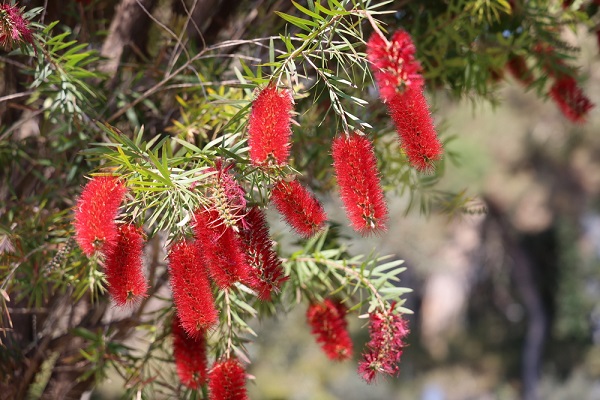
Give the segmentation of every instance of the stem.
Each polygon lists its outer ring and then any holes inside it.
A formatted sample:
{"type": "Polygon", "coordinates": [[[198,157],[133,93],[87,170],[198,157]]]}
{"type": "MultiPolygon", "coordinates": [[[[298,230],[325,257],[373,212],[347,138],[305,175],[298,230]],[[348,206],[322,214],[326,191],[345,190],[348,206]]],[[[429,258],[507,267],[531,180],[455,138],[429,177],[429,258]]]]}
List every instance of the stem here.
{"type": "Polygon", "coordinates": [[[227,328],[228,330],[227,335],[227,339],[226,358],[229,359],[230,357],[232,345],[232,326],[231,311],[231,307],[229,295],[229,291],[225,289],[225,302],[226,306],[227,324],[227,328]]]}

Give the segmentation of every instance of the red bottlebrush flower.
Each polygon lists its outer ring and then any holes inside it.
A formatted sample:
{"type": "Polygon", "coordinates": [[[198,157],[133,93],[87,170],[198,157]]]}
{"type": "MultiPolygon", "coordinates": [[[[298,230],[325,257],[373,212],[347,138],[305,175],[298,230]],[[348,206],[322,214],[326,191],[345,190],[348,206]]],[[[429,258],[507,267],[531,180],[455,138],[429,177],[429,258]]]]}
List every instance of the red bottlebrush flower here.
{"type": "Polygon", "coordinates": [[[216,174],[209,176],[209,189],[208,193],[213,203],[213,208],[217,210],[223,222],[228,226],[235,227],[241,221],[244,225],[243,216],[246,206],[245,194],[244,190],[229,171],[233,167],[233,163],[223,168],[222,163],[219,159],[216,164],[216,169],[210,168],[205,172],[216,171],[216,174]]]}
{"type": "Polygon", "coordinates": [[[272,292],[279,292],[281,285],[289,278],[285,276],[281,261],[273,248],[265,215],[259,208],[253,207],[246,216],[247,228],[242,231],[242,240],[247,262],[251,268],[249,275],[249,286],[256,290],[259,299],[267,301],[271,300],[272,292]]]}
{"type": "Polygon", "coordinates": [[[218,287],[222,289],[227,289],[236,282],[241,281],[247,281],[250,268],[246,262],[246,259],[242,249],[242,243],[234,228],[226,225],[216,209],[200,209],[195,214],[195,219],[194,230],[198,245],[207,267],[210,276],[218,287]]]}
{"type": "Polygon", "coordinates": [[[378,230],[385,230],[385,223],[387,219],[387,208],[383,191],[381,186],[374,149],[368,138],[354,133],[347,137],[343,135],[334,139],[332,146],[333,165],[340,189],[341,197],[348,216],[354,229],[364,235],[378,230]]]}
{"type": "Polygon", "coordinates": [[[105,244],[109,244],[115,241],[117,237],[117,228],[114,220],[127,189],[117,177],[113,176],[95,176],[87,183],[75,208],[74,219],[74,224],[76,232],[76,240],[80,246],[87,255],[92,255],[95,251],[100,250],[105,244]]]}
{"type": "Polygon", "coordinates": [[[514,77],[516,79],[525,85],[529,85],[534,81],[533,76],[531,71],[528,67],[525,58],[522,56],[514,56],[507,62],[507,67],[509,71],[514,77]]]}
{"type": "Polygon", "coordinates": [[[330,360],[342,361],[350,358],[352,354],[353,345],[347,330],[347,321],[345,320],[346,308],[343,304],[327,299],[322,303],[314,303],[309,306],[306,314],[308,322],[312,329],[311,331],[327,356],[330,360]]]}
{"type": "Polygon", "coordinates": [[[248,400],[245,384],[245,370],[238,360],[233,358],[230,358],[224,361],[216,362],[213,366],[209,374],[209,400],[248,400]]]}
{"type": "Polygon", "coordinates": [[[116,242],[107,246],[106,251],[105,272],[108,285],[108,290],[115,303],[120,306],[133,303],[145,297],[148,286],[143,271],[143,265],[142,261],[144,241],[144,237],[142,229],[131,224],[123,224],[118,227],[118,234],[116,242]]]}
{"type": "Polygon", "coordinates": [[[4,4],[0,4],[0,44],[7,49],[12,49],[15,45],[15,44],[24,42],[33,43],[33,36],[28,27],[28,22],[23,17],[21,11],[15,6],[6,3],[4,4]]]}
{"type": "Polygon", "coordinates": [[[557,104],[564,115],[570,120],[576,123],[584,122],[588,112],[595,106],[584,93],[581,88],[577,86],[576,80],[573,77],[565,76],[555,81],[550,90],[550,95],[557,104]]]}
{"type": "Polygon", "coordinates": [[[367,53],[368,59],[372,64],[372,68],[378,85],[381,98],[385,103],[389,101],[398,93],[402,93],[407,87],[411,86],[422,87],[424,83],[423,78],[420,73],[421,69],[421,65],[414,57],[416,49],[409,33],[403,30],[398,30],[392,37],[391,42],[387,42],[379,33],[374,33],[367,43],[367,53]]]}
{"type": "Polygon", "coordinates": [[[281,179],[274,187],[272,192],[271,199],[279,212],[290,226],[295,229],[297,233],[307,238],[312,236],[319,231],[323,227],[327,217],[323,208],[319,201],[304,187],[296,180],[289,182],[281,179]]]}
{"type": "Polygon", "coordinates": [[[290,150],[291,122],[291,112],[293,108],[293,98],[286,89],[279,91],[274,84],[270,84],[261,91],[253,102],[248,125],[250,153],[251,160],[254,166],[286,165],[290,150]]]}
{"type": "Polygon", "coordinates": [[[398,314],[393,314],[393,305],[389,311],[381,311],[373,312],[370,316],[370,324],[369,328],[370,336],[370,340],[367,344],[367,352],[363,354],[363,361],[359,362],[358,372],[369,384],[373,381],[377,373],[382,373],[390,375],[396,375],[400,372],[397,364],[402,354],[405,344],[403,340],[407,336],[409,332],[406,321],[398,314]]]}
{"type": "Polygon", "coordinates": [[[189,388],[194,389],[198,388],[207,382],[207,365],[206,342],[205,333],[200,333],[194,337],[189,336],[183,328],[178,317],[174,315],[172,321],[173,351],[177,373],[182,383],[189,388]]]}
{"type": "Polygon", "coordinates": [[[426,99],[420,87],[408,87],[405,92],[396,94],[388,103],[391,116],[394,122],[401,140],[401,145],[407,156],[411,164],[416,168],[422,171],[429,171],[432,167],[432,162],[441,158],[443,149],[441,144],[437,137],[433,122],[426,99]]]}
{"type": "Polygon", "coordinates": [[[169,260],[170,280],[173,293],[173,299],[181,325],[190,336],[197,337],[201,335],[218,321],[218,313],[215,306],[210,284],[201,255],[196,244],[183,240],[173,245],[168,256],[169,260]]]}

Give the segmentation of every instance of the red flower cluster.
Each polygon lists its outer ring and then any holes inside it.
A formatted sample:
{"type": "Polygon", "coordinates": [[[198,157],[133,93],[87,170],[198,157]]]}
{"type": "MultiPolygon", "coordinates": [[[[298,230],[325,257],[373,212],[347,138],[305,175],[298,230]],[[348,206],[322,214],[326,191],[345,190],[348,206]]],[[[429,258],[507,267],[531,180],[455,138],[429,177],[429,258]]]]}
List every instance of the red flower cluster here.
{"type": "Polygon", "coordinates": [[[557,79],[550,89],[550,95],[557,104],[564,115],[573,122],[577,123],[584,122],[588,113],[594,106],[594,105],[578,86],[576,81],[573,77],[565,75],[557,79]]]}
{"type": "Polygon", "coordinates": [[[375,312],[370,315],[370,324],[369,328],[370,336],[370,340],[367,344],[367,352],[363,354],[363,361],[359,362],[358,372],[369,384],[373,381],[377,373],[382,373],[390,375],[396,375],[400,372],[397,364],[402,354],[405,344],[403,341],[409,332],[406,321],[399,315],[393,313],[393,307],[387,312],[379,311],[375,312]]]}
{"type": "Polygon", "coordinates": [[[414,57],[416,49],[409,34],[403,30],[399,30],[392,36],[392,40],[388,43],[381,35],[377,34],[372,35],[367,44],[367,53],[368,59],[373,65],[374,74],[379,88],[380,96],[384,102],[389,102],[397,93],[403,93],[407,86],[415,86],[422,87],[424,83],[423,77],[420,75],[421,65],[414,57]]]}
{"type": "Polygon", "coordinates": [[[86,184],[75,208],[74,220],[74,224],[76,232],[76,240],[82,249],[87,255],[91,255],[98,250],[102,250],[105,245],[114,243],[118,235],[115,219],[119,208],[127,190],[123,183],[116,176],[95,176],[86,184]]]}
{"type": "Polygon", "coordinates": [[[23,17],[20,10],[17,7],[17,5],[12,5],[5,3],[0,5],[0,44],[7,50],[14,48],[15,44],[24,42],[33,43],[33,36],[28,27],[28,22],[23,17]]]}
{"type": "Polygon", "coordinates": [[[281,179],[274,187],[271,195],[271,199],[279,212],[290,226],[296,230],[296,232],[305,237],[310,237],[317,233],[323,226],[327,218],[324,209],[317,199],[304,187],[298,181],[294,180],[290,182],[281,179]]]}
{"type": "Polygon", "coordinates": [[[367,44],[367,53],[373,69],[378,84],[381,99],[387,104],[401,140],[401,144],[411,164],[416,168],[422,171],[429,171],[432,167],[432,162],[441,158],[442,154],[442,146],[438,139],[423,91],[424,80],[420,74],[421,66],[414,57],[415,47],[409,34],[402,30],[395,33],[389,43],[378,33],[373,34],[367,44]]]}
{"type": "Polygon", "coordinates": [[[248,227],[242,231],[242,240],[247,262],[250,267],[250,278],[248,284],[257,291],[259,299],[269,301],[273,292],[279,292],[281,285],[289,278],[285,276],[282,264],[277,254],[273,249],[272,242],[269,236],[269,230],[264,213],[258,207],[252,207],[245,217],[248,227]]]}
{"type": "Polygon", "coordinates": [[[554,48],[550,45],[543,43],[539,43],[533,48],[540,60],[542,67],[554,80],[549,92],[550,97],[554,100],[565,117],[576,123],[584,123],[588,113],[594,106],[593,104],[578,85],[574,75],[574,71],[561,60],[555,53],[554,48]]]}
{"type": "Polygon", "coordinates": [[[355,230],[363,234],[367,234],[379,230],[385,230],[385,223],[387,219],[387,208],[383,191],[381,187],[377,166],[377,162],[372,144],[367,137],[353,133],[347,136],[343,135],[334,139],[332,147],[333,164],[340,189],[341,197],[348,216],[355,230]]]}
{"type": "Polygon", "coordinates": [[[148,286],[143,271],[143,265],[142,261],[144,242],[144,235],[142,229],[131,224],[123,224],[118,227],[118,234],[116,242],[107,247],[106,252],[105,270],[108,286],[108,290],[115,303],[120,306],[133,303],[145,297],[148,286]]]}
{"type": "Polygon", "coordinates": [[[210,284],[197,243],[193,243],[183,240],[173,245],[169,254],[169,262],[170,278],[174,301],[181,324],[189,336],[199,337],[218,321],[218,313],[215,306],[210,284]]]}
{"type": "Polygon", "coordinates": [[[248,128],[249,134],[250,158],[254,166],[286,165],[290,149],[291,124],[291,112],[293,108],[293,98],[287,90],[278,91],[276,86],[271,83],[261,91],[253,103],[250,115],[248,128]]]}
{"type": "Polygon", "coordinates": [[[238,360],[233,358],[230,358],[224,361],[216,362],[213,366],[209,374],[209,400],[247,400],[248,398],[245,386],[245,370],[238,360]]]}
{"type": "Polygon", "coordinates": [[[389,108],[391,116],[397,128],[402,141],[402,146],[409,160],[414,167],[422,171],[429,171],[432,167],[432,162],[440,159],[443,151],[442,146],[438,139],[429,110],[427,102],[421,89],[410,86],[403,94],[395,96],[389,103],[389,108]]]}
{"type": "Polygon", "coordinates": [[[246,262],[245,256],[242,249],[241,241],[233,227],[226,225],[216,209],[211,209],[200,209],[195,214],[195,219],[194,230],[197,243],[201,252],[210,276],[218,287],[222,289],[227,289],[236,282],[241,281],[247,281],[250,268],[246,262]]]}
{"type": "Polygon", "coordinates": [[[327,299],[320,303],[314,303],[309,306],[306,314],[308,322],[312,329],[312,334],[315,335],[317,341],[321,346],[326,355],[332,360],[342,361],[350,358],[352,354],[353,345],[347,330],[347,322],[345,318],[347,310],[345,306],[337,301],[327,299]]]}
{"type": "Polygon", "coordinates": [[[174,315],[172,321],[173,351],[176,368],[179,378],[184,385],[192,389],[197,389],[207,382],[207,365],[206,342],[205,334],[201,333],[193,337],[188,336],[186,332],[182,327],[178,317],[174,315]]]}

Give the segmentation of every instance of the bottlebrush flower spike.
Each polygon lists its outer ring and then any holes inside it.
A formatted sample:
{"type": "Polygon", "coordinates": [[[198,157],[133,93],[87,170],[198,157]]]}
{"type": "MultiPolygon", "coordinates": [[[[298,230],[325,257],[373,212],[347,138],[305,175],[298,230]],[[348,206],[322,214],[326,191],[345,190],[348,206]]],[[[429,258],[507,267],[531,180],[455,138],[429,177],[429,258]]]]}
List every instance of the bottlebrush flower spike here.
{"type": "Polygon", "coordinates": [[[384,103],[390,101],[397,93],[401,93],[409,86],[423,87],[424,81],[420,73],[421,66],[414,56],[416,49],[409,33],[403,30],[398,30],[394,34],[389,42],[377,32],[372,35],[367,43],[367,53],[368,59],[372,64],[372,69],[379,88],[380,96],[384,103]]]}
{"type": "Polygon", "coordinates": [[[108,285],[108,290],[115,303],[119,306],[134,303],[142,298],[146,296],[148,286],[144,275],[142,258],[143,254],[144,236],[142,229],[131,224],[123,224],[118,227],[118,234],[116,242],[106,247],[105,273],[108,285]]]}
{"type": "Polygon", "coordinates": [[[281,285],[288,279],[285,275],[281,261],[273,248],[272,242],[269,236],[269,230],[264,213],[258,207],[253,207],[246,215],[247,228],[242,231],[242,240],[247,262],[251,268],[249,275],[250,280],[247,284],[251,287],[258,293],[258,298],[265,301],[270,301],[273,292],[279,292],[281,285]]]}
{"type": "Polygon", "coordinates": [[[352,354],[353,345],[347,330],[347,322],[345,319],[346,311],[346,307],[338,302],[327,299],[322,303],[314,303],[309,306],[306,314],[308,322],[312,329],[313,334],[327,356],[332,360],[342,361],[350,358],[352,354]]]}
{"type": "Polygon", "coordinates": [[[211,209],[200,209],[195,214],[195,219],[194,230],[197,241],[197,245],[205,261],[210,276],[218,287],[222,289],[227,289],[236,282],[241,281],[246,281],[249,276],[250,268],[247,263],[242,247],[241,241],[233,227],[227,226],[220,216],[218,211],[213,208],[211,209]]]}
{"type": "Polygon", "coordinates": [[[253,102],[249,120],[248,132],[249,136],[250,158],[254,166],[286,165],[290,153],[291,119],[291,112],[293,108],[293,98],[287,90],[278,90],[275,84],[271,83],[261,91],[253,102]]]}
{"type": "Polygon", "coordinates": [[[245,194],[244,190],[235,179],[233,175],[229,172],[235,164],[233,164],[223,167],[221,160],[217,160],[216,165],[216,169],[210,168],[205,172],[215,171],[216,173],[208,178],[209,188],[208,194],[213,202],[213,208],[217,210],[223,222],[228,226],[235,227],[240,221],[244,224],[243,218],[246,205],[245,194]]]}
{"type": "Polygon", "coordinates": [[[407,336],[409,332],[406,321],[398,314],[393,314],[393,305],[389,311],[378,311],[371,313],[369,330],[370,334],[370,340],[367,344],[367,352],[363,354],[363,361],[359,362],[358,372],[369,384],[375,379],[377,373],[382,373],[390,375],[396,375],[400,372],[397,364],[402,354],[405,344],[403,340],[407,336]]]}
{"type": "Polygon", "coordinates": [[[367,234],[379,230],[385,230],[385,223],[387,219],[387,208],[383,191],[381,186],[374,149],[367,137],[353,133],[348,136],[342,135],[334,139],[332,146],[333,165],[340,189],[341,198],[344,204],[345,209],[354,229],[362,234],[367,234]]]}
{"type": "Polygon", "coordinates": [[[442,155],[442,146],[437,136],[427,102],[421,88],[411,86],[406,89],[404,93],[398,93],[390,100],[388,104],[391,116],[397,129],[401,141],[401,145],[412,165],[419,170],[427,172],[432,168],[432,162],[440,159],[442,155]]]}
{"type": "Polygon", "coordinates": [[[245,370],[238,360],[233,358],[226,359],[228,360],[215,362],[209,374],[209,400],[248,400],[245,384],[245,370]]]}
{"type": "Polygon", "coordinates": [[[208,373],[207,368],[206,339],[204,333],[198,333],[195,337],[189,336],[182,326],[178,317],[174,315],[172,321],[173,351],[177,373],[182,383],[189,388],[193,389],[197,389],[207,382],[207,377],[208,373]]]}
{"type": "Polygon", "coordinates": [[[127,190],[123,183],[116,176],[95,176],[85,186],[75,208],[74,217],[74,225],[76,232],[76,239],[81,248],[87,255],[91,255],[96,251],[102,249],[105,244],[113,243],[117,238],[118,233],[115,221],[120,205],[127,190]]]}
{"type": "Polygon", "coordinates": [[[534,81],[533,76],[531,71],[528,67],[525,58],[522,56],[514,56],[507,62],[507,67],[510,73],[519,81],[525,85],[529,85],[534,81]]]}
{"type": "Polygon", "coordinates": [[[584,122],[588,112],[595,106],[584,93],[581,88],[577,86],[577,81],[572,77],[568,76],[564,76],[556,80],[550,90],[550,95],[557,104],[564,115],[570,120],[576,123],[580,123],[584,122]]]}
{"type": "Polygon", "coordinates": [[[173,299],[181,325],[190,336],[197,338],[204,334],[204,331],[213,326],[218,321],[218,313],[215,306],[210,284],[204,263],[197,245],[186,240],[181,240],[173,245],[168,255],[169,263],[170,281],[173,293],[173,299]]]}
{"type": "Polygon", "coordinates": [[[6,3],[0,5],[0,44],[7,50],[14,48],[15,44],[23,43],[24,42],[33,43],[33,36],[28,27],[28,21],[25,20],[17,6],[6,3]]]}
{"type": "Polygon", "coordinates": [[[295,180],[288,182],[284,180],[280,180],[274,187],[271,195],[271,199],[279,212],[290,226],[296,230],[296,232],[305,237],[310,237],[317,233],[324,225],[327,217],[323,208],[319,201],[304,187],[299,182],[295,180]]]}

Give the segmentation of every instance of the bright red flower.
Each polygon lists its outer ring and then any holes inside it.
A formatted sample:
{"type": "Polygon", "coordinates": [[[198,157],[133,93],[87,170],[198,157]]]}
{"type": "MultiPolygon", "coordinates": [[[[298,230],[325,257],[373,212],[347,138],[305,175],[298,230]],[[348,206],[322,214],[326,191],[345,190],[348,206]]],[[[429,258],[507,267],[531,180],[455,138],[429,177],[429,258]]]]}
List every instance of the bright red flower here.
{"type": "Polygon", "coordinates": [[[293,98],[286,89],[279,91],[274,84],[270,84],[261,90],[252,105],[248,128],[249,135],[250,157],[254,166],[286,165],[290,150],[291,122],[291,112],[293,108],[293,98]]]}
{"type": "Polygon", "coordinates": [[[424,83],[423,78],[420,73],[421,69],[421,65],[414,57],[416,49],[409,33],[403,30],[399,30],[394,33],[389,43],[377,32],[372,35],[367,43],[367,53],[368,59],[372,64],[372,68],[379,88],[380,96],[384,103],[388,102],[398,93],[402,93],[407,87],[411,86],[422,87],[424,83]]]}
{"type": "Polygon", "coordinates": [[[398,362],[405,346],[404,339],[409,333],[406,321],[398,314],[393,314],[393,305],[389,311],[378,311],[371,313],[369,330],[370,334],[370,340],[367,344],[367,352],[363,354],[363,361],[359,362],[358,372],[369,384],[373,381],[377,373],[382,373],[390,375],[397,375],[399,372],[398,362]]]}
{"type": "Polygon", "coordinates": [[[584,93],[582,89],[577,86],[576,80],[572,77],[566,75],[556,80],[550,90],[550,95],[557,104],[564,115],[570,120],[576,123],[580,123],[584,122],[588,112],[595,106],[584,93]]]}
{"type": "Polygon", "coordinates": [[[85,186],[75,208],[74,219],[74,225],[76,232],[76,240],[80,246],[87,255],[91,255],[98,250],[102,250],[104,245],[112,243],[116,240],[118,235],[115,220],[120,206],[127,190],[121,180],[114,176],[95,176],[85,186]]]}
{"type": "Polygon", "coordinates": [[[173,351],[177,373],[182,383],[189,388],[193,389],[197,389],[207,382],[207,365],[206,342],[205,333],[200,333],[194,337],[188,336],[187,332],[184,330],[178,317],[174,315],[172,321],[173,351]]]}
{"type": "Polygon", "coordinates": [[[214,209],[200,209],[195,214],[195,219],[194,230],[197,241],[196,242],[205,262],[210,276],[218,287],[222,289],[227,289],[236,282],[241,281],[245,281],[248,279],[250,268],[247,264],[241,241],[233,227],[226,225],[220,216],[218,211],[214,209]]]}
{"type": "Polygon", "coordinates": [[[28,27],[28,22],[23,17],[17,5],[12,5],[5,3],[0,5],[0,44],[4,47],[9,50],[13,48],[15,44],[24,42],[33,43],[33,36],[28,27]]]}
{"type": "Polygon", "coordinates": [[[514,56],[507,62],[507,67],[510,73],[519,81],[525,85],[530,85],[534,80],[532,72],[528,67],[525,58],[522,56],[514,56]]]}
{"type": "Polygon", "coordinates": [[[245,370],[238,360],[233,358],[230,358],[224,361],[215,362],[209,374],[209,400],[248,400],[245,384],[245,370]]]}
{"type": "Polygon", "coordinates": [[[432,167],[432,162],[441,158],[443,150],[440,142],[437,136],[427,102],[421,88],[411,86],[406,89],[404,93],[398,93],[390,100],[388,104],[391,116],[397,129],[401,141],[401,145],[412,165],[419,170],[424,171],[429,171],[432,167]]]}
{"type": "Polygon", "coordinates": [[[142,259],[143,255],[144,237],[143,230],[131,224],[123,224],[118,227],[118,234],[116,242],[105,247],[106,253],[105,268],[105,272],[108,285],[108,290],[115,303],[119,306],[134,303],[146,296],[148,285],[144,276],[142,259]]]}
{"type": "Polygon", "coordinates": [[[349,136],[342,135],[334,139],[332,146],[333,165],[340,189],[341,198],[344,204],[345,209],[354,229],[364,235],[378,230],[385,230],[385,223],[387,219],[387,208],[383,191],[381,186],[374,149],[367,137],[353,133],[349,136]]]}
{"type": "Polygon", "coordinates": [[[265,301],[269,301],[273,292],[279,292],[282,283],[289,279],[285,275],[281,261],[273,248],[273,244],[270,238],[268,225],[264,214],[258,207],[253,207],[246,215],[247,228],[242,231],[242,240],[247,262],[251,266],[249,286],[253,288],[258,294],[258,298],[265,301]]]}
{"type": "Polygon", "coordinates": [[[310,237],[317,233],[324,225],[327,217],[323,208],[319,201],[304,187],[296,180],[289,182],[281,179],[274,187],[271,195],[271,199],[279,212],[290,226],[296,230],[296,232],[305,237],[310,237]]]}
{"type": "Polygon", "coordinates": [[[173,293],[173,299],[181,325],[190,336],[198,337],[217,322],[218,316],[205,266],[199,250],[197,244],[182,240],[173,245],[169,253],[169,259],[170,281],[173,293]]]}
{"type": "Polygon", "coordinates": [[[342,361],[350,358],[352,354],[353,345],[347,329],[347,322],[345,318],[347,310],[345,306],[338,302],[327,299],[320,303],[314,303],[309,306],[306,314],[308,322],[312,329],[311,331],[327,356],[330,360],[342,361]]]}

